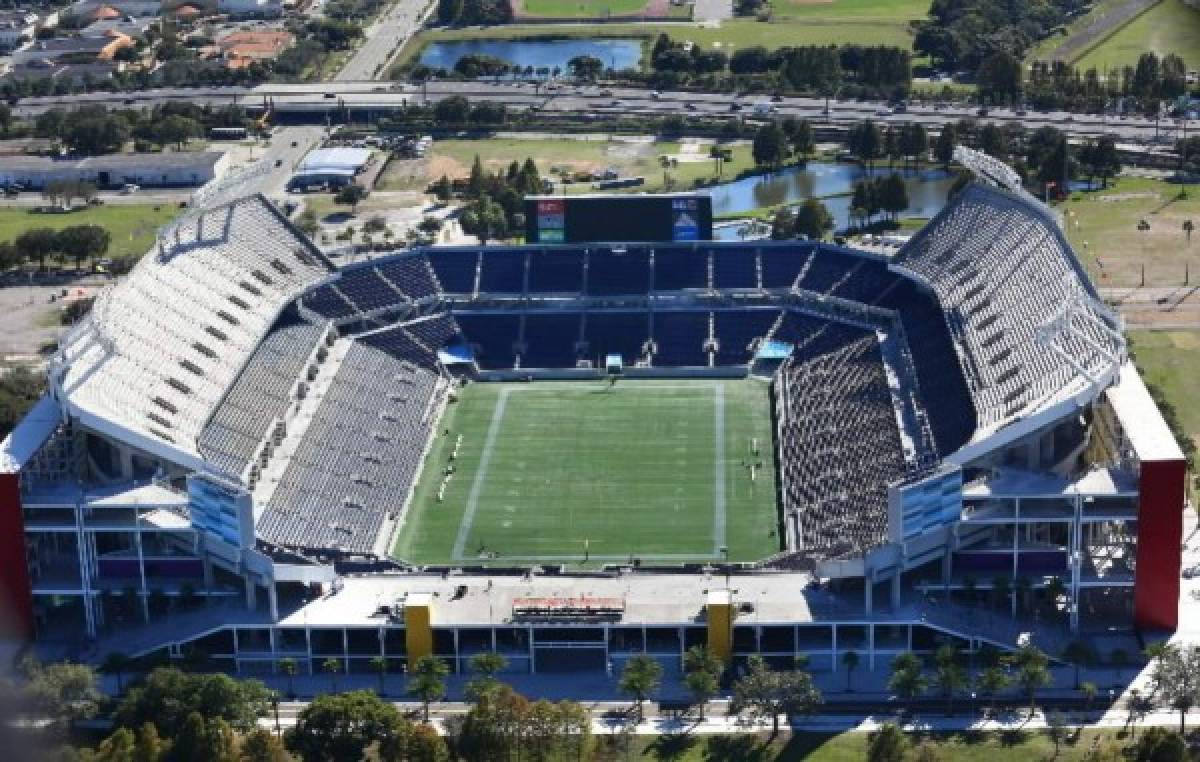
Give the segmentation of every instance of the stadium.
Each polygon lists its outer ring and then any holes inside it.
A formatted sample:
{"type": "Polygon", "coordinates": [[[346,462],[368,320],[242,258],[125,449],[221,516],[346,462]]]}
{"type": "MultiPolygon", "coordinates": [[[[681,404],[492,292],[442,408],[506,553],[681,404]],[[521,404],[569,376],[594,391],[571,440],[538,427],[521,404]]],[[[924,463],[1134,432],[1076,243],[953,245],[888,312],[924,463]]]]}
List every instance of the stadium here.
{"type": "Polygon", "coordinates": [[[116,651],[181,658],[195,652],[230,672],[271,673],[285,656],[316,672],[329,657],[360,673],[379,655],[395,668],[432,653],[460,670],[473,652],[502,651],[515,672],[611,670],[632,653],[651,653],[675,673],[683,650],[700,642],[728,661],[758,653],[784,664],[804,652],[815,668],[836,669],[847,649],[875,660],[949,641],[967,649],[1035,642],[1054,655],[1079,632],[1112,649],[1176,625],[1186,461],[1127,355],[1120,319],[1102,303],[1050,210],[1023,191],[1015,172],[963,148],[956,157],[976,178],[893,256],[811,241],[642,240],[417,249],[338,268],[261,196],[237,197],[235,183],[206,190],[131,272],[62,341],[48,371],[50,391],[0,447],[0,578],[12,621],[42,648],[84,658],[116,651]]]}

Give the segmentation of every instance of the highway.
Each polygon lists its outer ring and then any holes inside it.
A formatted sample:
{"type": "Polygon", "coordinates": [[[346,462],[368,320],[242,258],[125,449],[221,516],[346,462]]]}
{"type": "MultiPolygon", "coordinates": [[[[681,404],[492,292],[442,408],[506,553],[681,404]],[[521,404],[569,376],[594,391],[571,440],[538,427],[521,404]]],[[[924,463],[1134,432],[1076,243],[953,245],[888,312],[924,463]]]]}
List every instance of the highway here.
{"type": "Polygon", "coordinates": [[[1018,112],[998,107],[981,116],[976,108],[959,104],[914,103],[903,113],[893,113],[886,103],[867,101],[830,101],[809,97],[783,97],[772,103],[763,95],[741,96],[711,92],[664,92],[657,96],[650,90],[589,85],[465,82],[435,82],[427,85],[369,82],[329,82],[304,84],[267,84],[249,88],[211,88],[150,90],[120,94],[100,92],[62,97],[49,96],[24,98],[13,111],[20,116],[33,116],[45,110],[94,103],[113,108],[148,108],[166,100],[222,105],[236,102],[257,110],[269,101],[278,121],[296,124],[322,124],[343,121],[348,112],[355,121],[370,121],[411,103],[435,102],[452,95],[463,95],[474,101],[496,101],[515,109],[537,109],[547,114],[579,114],[602,122],[607,116],[628,115],[664,116],[671,114],[725,119],[738,117],[763,119],[770,115],[795,116],[818,126],[846,126],[865,119],[902,124],[913,121],[930,129],[965,118],[997,124],[1019,124],[1030,130],[1049,125],[1080,139],[1111,134],[1123,143],[1160,144],[1166,149],[1186,130],[1191,135],[1200,129],[1200,120],[1161,119],[1157,125],[1142,116],[1120,116],[1058,112],[1018,112]],[[773,114],[757,114],[755,105],[770,102],[773,114]]]}
{"type": "MultiPolygon", "coordinates": [[[[393,83],[339,81],[290,85],[268,84],[252,88],[163,89],[130,93],[91,93],[63,98],[50,96],[22,99],[14,110],[18,116],[32,116],[49,108],[94,103],[114,107],[148,107],[161,101],[180,100],[217,105],[239,103],[257,109],[269,101],[279,121],[318,123],[342,121],[348,111],[355,120],[369,120],[411,103],[434,102],[452,95],[463,95],[475,101],[498,101],[514,109],[536,109],[549,114],[589,115],[597,120],[616,115],[737,117],[764,118],[770,115],[755,113],[755,105],[769,101],[766,95],[737,96],[727,93],[664,92],[657,96],[647,89],[559,84],[538,87],[532,84],[501,82],[433,82],[427,86],[393,83]]],[[[1120,117],[1051,111],[1045,112],[992,109],[982,117],[974,106],[912,103],[905,113],[893,113],[883,102],[857,101],[831,101],[828,109],[821,98],[787,97],[772,103],[773,114],[808,119],[816,125],[844,126],[869,118],[882,123],[919,123],[930,129],[968,117],[998,124],[1019,123],[1030,130],[1049,124],[1079,139],[1110,134],[1122,142],[1169,145],[1186,130],[1195,135],[1200,122],[1162,119],[1156,129],[1154,121],[1140,116],[1120,117]]]]}
{"type": "Polygon", "coordinates": [[[388,63],[410,37],[421,28],[426,18],[436,5],[429,0],[397,0],[392,6],[385,10],[381,18],[365,31],[365,41],[335,77],[338,82],[379,78],[384,75],[384,69],[388,63]]]}

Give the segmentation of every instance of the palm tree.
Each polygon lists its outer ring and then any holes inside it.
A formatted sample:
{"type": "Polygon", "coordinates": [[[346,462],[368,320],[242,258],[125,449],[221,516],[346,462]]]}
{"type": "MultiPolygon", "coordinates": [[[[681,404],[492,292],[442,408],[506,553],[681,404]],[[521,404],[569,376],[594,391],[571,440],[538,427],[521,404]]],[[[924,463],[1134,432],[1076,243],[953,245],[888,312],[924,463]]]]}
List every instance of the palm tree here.
{"type": "Polygon", "coordinates": [[[324,660],[322,664],[322,670],[326,673],[330,675],[331,683],[331,692],[337,693],[337,675],[341,669],[341,660],[331,657],[324,660]]]}
{"type": "Polygon", "coordinates": [[[846,691],[852,693],[851,680],[853,671],[857,668],[860,662],[860,656],[856,651],[848,650],[843,653],[841,660],[846,669],[847,674],[846,691]]]}
{"type": "Polygon", "coordinates": [[[385,679],[388,667],[388,662],[386,658],[382,656],[375,656],[370,659],[369,664],[371,669],[377,674],[378,682],[378,692],[380,696],[385,695],[385,679]]]}
{"type": "Polygon", "coordinates": [[[663,674],[663,668],[659,663],[647,654],[637,654],[627,661],[622,672],[618,686],[621,692],[631,695],[635,698],[637,721],[641,722],[643,718],[643,705],[647,696],[658,688],[663,674]]]}
{"type": "Polygon", "coordinates": [[[954,645],[946,644],[938,648],[935,655],[936,667],[935,679],[939,689],[947,701],[946,710],[947,717],[953,714],[953,697],[967,687],[968,681],[967,675],[960,663],[960,656],[954,645]]]}
{"type": "Polygon", "coordinates": [[[469,698],[477,700],[497,684],[496,675],[505,669],[508,664],[507,658],[496,652],[481,652],[472,656],[469,661],[469,670],[478,677],[469,682],[466,687],[466,693],[469,698]]]}
{"type": "Polygon", "coordinates": [[[1009,677],[1000,666],[990,666],[979,674],[976,683],[979,694],[986,700],[989,714],[994,709],[991,700],[998,694],[1007,688],[1009,684],[1009,677]]]}
{"type": "Polygon", "coordinates": [[[704,646],[694,646],[685,652],[684,659],[685,683],[695,699],[699,709],[699,719],[703,720],[705,716],[705,708],[708,701],[718,690],[720,677],[724,670],[724,663],[704,646]]]}
{"type": "Polygon", "coordinates": [[[417,697],[422,703],[425,723],[429,721],[431,703],[443,697],[446,693],[445,678],[449,673],[449,668],[444,661],[434,656],[430,655],[419,658],[410,672],[409,692],[417,697]]]}
{"type": "Polygon", "coordinates": [[[294,683],[294,678],[298,671],[298,666],[297,662],[294,658],[286,657],[279,660],[277,664],[278,670],[286,676],[288,689],[287,694],[290,700],[295,698],[294,683]]]}
{"type": "Polygon", "coordinates": [[[1076,639],[1067,644],[1062,653],[1062,658],[1074,666],[1074,684],[1076,689],[1080,689],[1080,672],[1082,667],[1091,666],[1095,659],[1094,651],[1088,642],[1076,639]]]}

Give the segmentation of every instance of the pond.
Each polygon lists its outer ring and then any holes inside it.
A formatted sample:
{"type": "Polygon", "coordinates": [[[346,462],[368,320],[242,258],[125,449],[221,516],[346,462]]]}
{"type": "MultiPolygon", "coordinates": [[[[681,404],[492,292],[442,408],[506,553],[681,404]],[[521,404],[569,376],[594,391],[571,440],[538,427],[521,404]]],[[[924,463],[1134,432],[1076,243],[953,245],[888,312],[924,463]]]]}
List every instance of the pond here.
{"type": "Polygon", "coordinates": [[[621,69],[638,67],[642,51],[641,42],[636,39],[614,38],[610,39],[564,39],[508,40],[485,39],[432,42],[425,47],[419,58],[420,63],[430,67],[451,70],[460,58],[470,54],[491,56],[524,67],[567,70],[567,62],[575,56],[590,56],[601,60],[606,68],[621,69]]]}
{"type": "MultiPolygon", "coordinates": [[[[835,219],[836,229],[844,229],[850,225],[850,195],[856,182],[870,176],[885,176],[893,172],[885,166],[875,168],[869,173],[857,163],[810,162],[805,166],[789,167],[771,174],[746,177],[739,180],[710,187],[706,190],[713,197],[713,212],[714,216],[734,214],[759,208],[800,201],[813,197],[820,197],[835,219]]],[[[954,181],[954,174],[935,168],[915,172],[895,170],[905,179],[910,205],[900,216],[929,218],[939,212],[954,181]]]]}

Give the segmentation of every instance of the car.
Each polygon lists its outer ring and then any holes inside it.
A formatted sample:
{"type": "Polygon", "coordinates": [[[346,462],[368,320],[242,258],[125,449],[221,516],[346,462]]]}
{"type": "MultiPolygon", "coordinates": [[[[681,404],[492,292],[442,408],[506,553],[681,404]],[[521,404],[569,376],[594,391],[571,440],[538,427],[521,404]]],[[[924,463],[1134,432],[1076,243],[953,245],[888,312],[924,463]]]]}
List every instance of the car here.
{"type": "Polygon", "coordinates": [[[283,162],[282,163],[282,159],[276,159],[274,165],[276,167],[281,167],[283,162]]]}
{"type": "Polygon", "coordinates": [[[599,94],[602,96],[609,97],[613,95],[612,91],[608,89],[602,89],[599,94]]]}
{"type": "Polygon", "coordinates": [[[656,90],[651,93],[652,98],[656,99],[660,99],[662,97],[662,93],[660,91],[656,90]]]}
{"type": "Polygon", "coordinates": [[[612,106],[620,106],[622,105],[622,101],[618,99],[613,99],[610,104],[612,106]]]}
{"type": "Polygon", "coordinates": [[[140,189],[138,185],[130,183],[126,183],[121,189],[121,195],[131,195],[135,193],[140,189]]]}
{"type": "Polygon", "coordinates": [[[327,99],[333,99],[337,97],[337,93],[327,92],[323,94],[323,97],[327,99]]]}
{"type": "Polygon", "coordinates": [[[691,111],[695,111],[697,108],[695,104],[696,103],[688,102],[685,106],[686,110],[691,111]]]}
{"type": "Polygon", "coordinates": [[[1016,116],[1026,116],[1027,112],[1025,109],[1018,109],[1014,112],[1016,116]]]}
{"type": "Polygon", "coordinates": [[[291,143],[291,147],[296,148],[294,147],[298,147],[298,141],[292,141],[291,143]]]}
{"type": "Polygon", "coordinates": [[[732,102],[729,109],[732,112],[736,112],[741,110],[742,106],[736,102],[732,102]]]}
{"type": "Polygon", "coordinates": [[[989,110],[985,107],[980,107],[976,113],[977,116],[984,117],[988,116],[989,110]]]}
{"type": "Polygon", "coordinates": [[[777,103],[783,102],[784,98],[781,94],[774,94],[771,99],[772,102],[777,103]]]}

